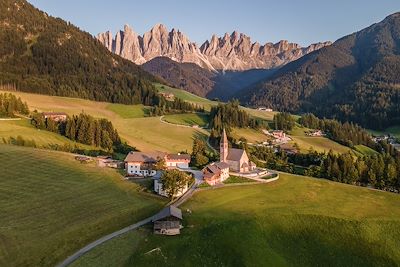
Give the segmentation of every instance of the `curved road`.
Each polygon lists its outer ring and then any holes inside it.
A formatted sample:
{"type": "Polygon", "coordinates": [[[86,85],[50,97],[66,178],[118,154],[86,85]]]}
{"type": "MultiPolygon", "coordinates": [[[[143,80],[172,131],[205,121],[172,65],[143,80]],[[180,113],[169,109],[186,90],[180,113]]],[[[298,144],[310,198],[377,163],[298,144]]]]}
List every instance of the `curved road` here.
{"type": "MultiPolygon", "coordinates": [[[[123,234],[138,228],[146,224],[151,222],[155,215],[153,215],[136,223],[110,234],[103,237],[87,245],[70,256],[62,262],[57,265],[57,267],[65,267],[69,265],[83,255],[99,245],[123,234]]],[[[181,169],[185,171],[190,171],[194,174],[195,178],[195,182],[189,190],[183,195],[180,198],[169,204],[177,207],[181,205],[191,197],[195,193],[198,184],[202,183],[202,173],[201,171],[186,169],[181,169]]],[[[266,183],[274,181],[279,179],[279,175],[278,177],[271,179],[266,180],[262,179],[253,178],[256,182],[254,183],[266,183]]],[[[236,184],[239,185],[246,185],[246,183],[236,184]]],[[[230,186],[235,185],[234,183],[230,186]]]]}
{"type": "MultiPolygon", "coordinates": [[[[99,245],[123,234],[138,228],[146,224],[151,222],[155,215],[153,215],[136,223],[126,227],[120,230],[105,236],[87,245],[70,256],[61,263],[56,266],[58,267],[65,267],[69,265],[83,255],[99,245]]],[[[199,171],[188,169],[181,169],[184,171],[189,171],[193,173],[195,177],[195,182],[191,188],[183,195],[179,198],[170,204],[177,207],[182,204],[186,201],[192,196],[198,185],[201,181],[202,175],[201,171],[199,171]]]]}

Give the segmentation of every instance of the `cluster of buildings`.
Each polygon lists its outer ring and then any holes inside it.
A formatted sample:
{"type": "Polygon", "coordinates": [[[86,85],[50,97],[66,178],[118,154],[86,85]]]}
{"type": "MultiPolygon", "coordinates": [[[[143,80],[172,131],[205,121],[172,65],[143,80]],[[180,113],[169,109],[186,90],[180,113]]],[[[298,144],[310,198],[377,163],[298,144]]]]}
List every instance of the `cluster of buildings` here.
{"type": "Polygon", "coordinates": [[[246,152],[244,149],[230,148],[229,147],[228,141],[225,129],[224,128],[220,144],[220,162],[215,162],[208,165],[203,169],[203,175],[204,181],[210,185],[215,185],[224,181],[229,178],[229,172],[238,173],[245,173],[253,171],[256,167],[255,163],[250,161],[246,152]]]}

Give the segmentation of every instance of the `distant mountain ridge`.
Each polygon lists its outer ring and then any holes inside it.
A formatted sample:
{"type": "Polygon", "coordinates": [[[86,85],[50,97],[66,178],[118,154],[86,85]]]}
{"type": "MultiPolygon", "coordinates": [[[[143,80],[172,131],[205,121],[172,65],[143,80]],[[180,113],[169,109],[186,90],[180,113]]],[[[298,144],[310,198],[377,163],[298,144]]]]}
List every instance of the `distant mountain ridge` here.
{"type": "Polygon", "coordinates": [[[320,116],[333,117],[345,121],[354,121],[371,128],[380,129],[393,125],[400,125],[400,11],[387,17],[382,21],[364,29],[339,39],[330,46],[320,49],[282,67],[271,77],[236,94],[243,103],[254,106],[268,106],[275,109],[296,112],[313,112],[320,116]]]}
{"type": "Polygon", "coordinates": [[[157,57],[167,57],[180,63],[194,63],[209,70],[229,70],[240,71],[252,69],[269,69],[282,66],[311,52],[331,44],[331,42],[316,43],[304,48],[297,44],[283,40],[275,44],[269,43],[261,46],[258,42],[252,43],[250,37],[236,31],[231,34],[226,33],[223,37],[218,37],[213,35],[211,39],[206,41],[199,47],[194,43],[190,41],[188,37],[178,30],[174,29],[170,31],[162,24],[157,24],[152,29],[141,36],[134,32],[130,26],[125,25],[123,31],[118,31],[114,37],[110,31],[98,34],[97,38],[108,50],[129,60],[137,64],[143,64],[157,57]]]}

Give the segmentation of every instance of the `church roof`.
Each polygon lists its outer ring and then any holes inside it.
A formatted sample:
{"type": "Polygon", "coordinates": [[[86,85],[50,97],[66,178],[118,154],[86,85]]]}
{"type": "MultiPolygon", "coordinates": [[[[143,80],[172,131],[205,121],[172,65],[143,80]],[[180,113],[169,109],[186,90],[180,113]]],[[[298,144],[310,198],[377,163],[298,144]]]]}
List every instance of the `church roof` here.
{"type": "Polygon", "coordinates": [[[228,160],[234,161],[238,161],[242,158],[243,154],[247,153],[245,152],[246,151],[242,149],[230,148],[229,148],[227,159],[228,160]]]}

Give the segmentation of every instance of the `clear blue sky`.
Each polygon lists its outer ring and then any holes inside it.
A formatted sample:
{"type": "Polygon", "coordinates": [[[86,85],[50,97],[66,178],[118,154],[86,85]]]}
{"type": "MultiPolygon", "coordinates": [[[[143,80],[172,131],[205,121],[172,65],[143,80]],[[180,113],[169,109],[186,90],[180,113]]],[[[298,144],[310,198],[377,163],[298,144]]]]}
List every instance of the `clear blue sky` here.
{"type": "Polygon", "coordinates": [[[388,15],[400,11],[400,0],[272,0],[204,0],[200,1],[184,0],[59,0],[29,0],[32,4],[51,15],[62,18],[95,35],[100,32],[111,30],[114,34],[126,24],[130,24],[137,33],[142,34],[147,31],[156,23],[163,23],[170,29],[174,28],[179,29],[187,35],[191,40],[200,44],[207,39],[214,33],[218,35],[237,30],[246,34],[251,37],[252,41],[267,42],[275,42],[284,39],[306,45],[315,42],[329,40],[333,41],[343,36],[368,26],[383,19],[388,15]]]}

